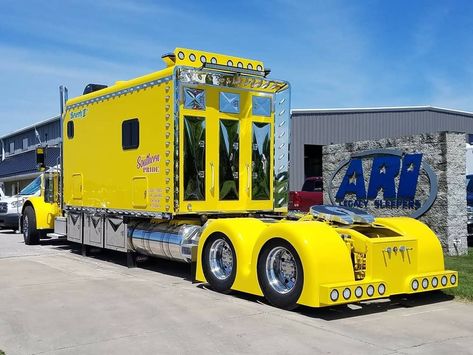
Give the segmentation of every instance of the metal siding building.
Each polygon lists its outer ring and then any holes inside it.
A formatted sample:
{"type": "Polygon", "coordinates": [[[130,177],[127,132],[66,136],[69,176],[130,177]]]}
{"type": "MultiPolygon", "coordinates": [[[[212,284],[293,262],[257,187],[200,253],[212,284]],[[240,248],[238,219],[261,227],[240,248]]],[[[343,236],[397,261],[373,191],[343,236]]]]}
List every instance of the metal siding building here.
{"type": "Polygon", "coordinates": [[[292,110],[292,120],[290,182],[290,191],[299,190],[302,186],[306,173],[304,167],[308,158],[305,146],[320,146],[332,144],[400,137],[424,133],[432,133],[441,131],[460,132],[468,134],[473,138],[473,113],[427,106],[416,107],[370,108],[348,109],[298,109],[292,110]]]}
{"type": "Polygon", "coordinates": [[[56,165],[60,154],[61,130],[60,117],[56,116],[16,131],[0,138],[2,150],[0,165],[0,181],[4,186],[4,190],[7,195],[14,195],[34,178],[40,174],[36,167],[36,156],[34,152],[35,148],[40,145],[47,146],[46,153],[46,162],[50,165],[56,165]]]}

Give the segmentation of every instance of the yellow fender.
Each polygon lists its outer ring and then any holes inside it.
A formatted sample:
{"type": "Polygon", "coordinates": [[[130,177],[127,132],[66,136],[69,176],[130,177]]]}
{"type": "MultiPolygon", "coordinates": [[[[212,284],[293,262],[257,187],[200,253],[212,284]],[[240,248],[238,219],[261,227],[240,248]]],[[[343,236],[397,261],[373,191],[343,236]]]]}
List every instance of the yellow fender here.
{"type": "Polygon", "coordinates": [[[199,241],[197,257],[196,280],[206,282],[202,268],[202,253],[206,240],[215,233],[223,233],[229,238],[233,245],[237,258],[237,269],[236,276],[232,289],[256,295],[263,296],[258,280],[257,273],[258,258],[265,244],[270,240],[276,238],[284,239],[294,247],[298,254],[304,270],[304,285],[298,303],[310,306],[319,306],[319,286],[324,283],[343,282],[354,282],[354,276],[349,249],[335,230],[325,223],[309,221],[305,222],[287,222],[265,223],[257,219],[245,218],[237,218],[235,219],[222,219],[211,221],[204,230],[199,241]]]}
{"type": "Polygon", "coordinates": [[[229,219],[225,219],[209,220],[208,224],[204,229],[199,240],[197,255],[196,276],[197,281],[207,282],[203,273],[202,264],[202,254],[204,246],[208,238],[216,233],[221,233],[227,236],[230,240],[234,248],[237,259],[237,266],[236,277],[232,289],[250,293],[261,296],[262,294],[257,281],[257,276],[253,269],[252,260],[252,255],[255,242],[261,234],[263,230],[267,228],[265,223],[257,219],[251,218],[233,218],[229,219]]]}
{"type": "Polygon", "coordinates": [[[27,206],[32,206],[35,212],[36,222],[36,227],[38,230],[49,229],[54,229],[54,220],[60,213],[58,204],[54,203],[45,203],[43,196],[36,196],[34,197],[29,197],[23,206],[22,213],[24,215],[24,211],[27,206]]]}
{"type": "Polygon", "coordinates": [[[319,287],[321,284],[334,282],[354,282],[354,274],[349,250],[339,234],[331,227],[325,223],[320,222],[306,221],[308,222],[276,223],[268,226],[258,239],[255,245],[252,263],[255,275],[259,255],[265,244],[270,240],[276,238],[284,239],[294,247],[298,254],[302,264],[304,275],[304,283],[301,295],[297,303],[309,306],[319,306],[319,287]]]}
{"type": "Polygon", "coordinates": [[[438,272],[444,271],[444,260],[442,247],[438,238],[432,230],[425,224],[415,219],[407,217],[391,217],[389,218],[376,218],[375,223],[382,225],[397,231],[401,234],[407,237],[413,237],[417,239],[418,246],[417,249],[417,273],[438,272]]]}

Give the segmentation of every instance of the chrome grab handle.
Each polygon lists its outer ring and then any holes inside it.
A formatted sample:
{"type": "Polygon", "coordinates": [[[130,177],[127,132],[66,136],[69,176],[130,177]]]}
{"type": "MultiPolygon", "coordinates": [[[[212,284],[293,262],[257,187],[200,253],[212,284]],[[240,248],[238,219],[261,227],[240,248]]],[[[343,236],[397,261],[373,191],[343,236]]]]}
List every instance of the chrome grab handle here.
{"type": "Polygon", "coordinates": [[[214,163],[212,162],[210,163],[211,167],[211,190],[214,191],[215,185],[215,184],[214,163]]]}
{"type": "Polygon", "coordinates": [[[248,164],[246,164],[247,170],[247,190],[248,194],[250,191],[250,178],[251,180],[250,173],[250,165],[248,164]]]}

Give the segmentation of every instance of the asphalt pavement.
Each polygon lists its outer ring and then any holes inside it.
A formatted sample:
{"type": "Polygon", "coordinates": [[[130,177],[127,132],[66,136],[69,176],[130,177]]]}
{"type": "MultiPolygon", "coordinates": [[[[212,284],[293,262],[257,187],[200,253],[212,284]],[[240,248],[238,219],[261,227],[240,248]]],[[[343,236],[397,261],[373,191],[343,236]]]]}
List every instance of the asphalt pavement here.
{"type": "Polygon", "coordinates": [[[317,354],[321,353],[350,354],[473,354],[473,304],[456,301],[440,292],[426,294],[407,300],[382,300],[360,304],[319,309],[301,307],[292,312],[280,310],[265,304],[261,298],[240,293],[225,295],[211,291],[204,285],[191,282],[189,265],[154,259],[140,261],[138,268],[127,269],[123,253],[96,250],[88,257],[81,256],[79,247],[62,240],[44,240],[39,246],[25,246],[21,235],[5,231],[0,236],[0,348],[8,354],[196,354],[211,353],[230,354],[317,354]]]}

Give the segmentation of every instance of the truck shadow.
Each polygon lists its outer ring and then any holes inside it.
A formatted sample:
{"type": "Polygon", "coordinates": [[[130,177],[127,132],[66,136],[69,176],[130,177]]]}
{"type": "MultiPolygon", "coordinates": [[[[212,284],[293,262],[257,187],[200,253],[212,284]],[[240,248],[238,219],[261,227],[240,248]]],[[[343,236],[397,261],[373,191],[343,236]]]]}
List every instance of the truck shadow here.
{"type": "MultiPolygon", "coordinates": [[[[181,278],[188,281],[193,281],[191,270],[191,265],[189,264],[168,260],[148,257],[140,254],[137,258],[137,268],[143,269],[181,278]]],[[[91,247],[87,247],[86,257],[127,267],[127,255],[123,252],[91,247]]],[[[80,244],[68,242],[66,239],[52,239],[50,240],[41,240],[41,245],[54,245],[53,249],[68,251],[74,254],[82,255],[82,249],[80,244]]]]}
{"type": "MultiPolygon", "coordinates": [[[[291,312],[299,314],[306,317],[322,319],[327,321],[331,321],[385,312],[396,309],[403,308],[412,308],[425,305],[440,303],[454,299],[454,297],[446,294],[441,291],[431,291],[419,294],[394,296],[393,297],[344,305],[332,306],[319,308],[315,308],[304,306],[300,306],[291,312]]],[[[265,306],[276,309],[271,305],[262,297],[257,296],[235,291],[233,291],[227,296],[233,297],[251,302],[257,302],[265,306]]],[[[200,284],[196,287],[213,292],[208,284],[200,284]]]]}
{"type": "Polygon", "coordinates": [[[329,321],[379,313],[401,308],[410,308],[439,303],[451,300],[455,297],[446,294],[441,291],[431,291],[422,293],[410,295],[398,295],[387,298],[370,301],[365,301],[357,303],[332,307],[317,308],[313,308],[302,306],[295,310],[296,312],[309,317],[322,319],[329,321]]]}

